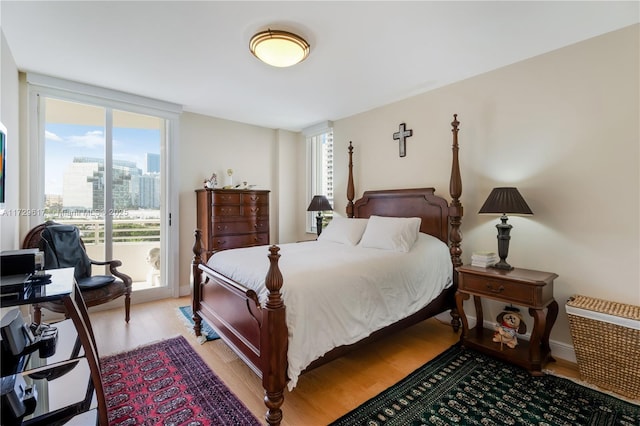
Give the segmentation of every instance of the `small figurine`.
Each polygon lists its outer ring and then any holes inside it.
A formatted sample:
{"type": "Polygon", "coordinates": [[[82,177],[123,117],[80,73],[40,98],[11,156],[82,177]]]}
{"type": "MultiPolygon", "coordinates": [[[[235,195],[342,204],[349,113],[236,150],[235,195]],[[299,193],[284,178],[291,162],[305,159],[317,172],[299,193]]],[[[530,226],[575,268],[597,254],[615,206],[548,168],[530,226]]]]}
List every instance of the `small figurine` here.
{"type": "Polygon", "coordinates": [[[499,342],[502,348],[503,344],[505,344],[510,348],[514,348],[518,345],[517,334],[522,334],[526,333],[526,326],[521,315],[516,308],[512,308],[506,307],[497,317],[498,324],[496,324],[496,330],[493,337],[493,342],[499,342]]]}
{"type": "Polygon", "coordinates": [[[207,180],[204,180],[204,184],[205,188],[215,188],[217,185],[217,177],[216,173],[212,173],[211,177],[207,180]]]}

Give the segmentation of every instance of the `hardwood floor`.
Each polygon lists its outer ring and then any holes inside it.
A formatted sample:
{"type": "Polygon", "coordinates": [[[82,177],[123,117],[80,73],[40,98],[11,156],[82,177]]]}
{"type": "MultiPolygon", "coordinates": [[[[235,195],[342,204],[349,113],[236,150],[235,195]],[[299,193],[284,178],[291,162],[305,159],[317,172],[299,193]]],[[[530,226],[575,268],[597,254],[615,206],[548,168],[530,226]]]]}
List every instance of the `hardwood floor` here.
{"type": "MultiPolygon", "coordinates": [[[[371,345],[365,347],[302,375],[295,390],[285,393],[283,425],[326,425],[398,381],[458,341],[460,335],[453,333],[450,326],[435,319],[430,319],[371,345]]],[[[188,297],[134,305],[131,308],[131,322],[127,325],[123,320],[121,309],[90,313],[100,355],[104,356],[132,349],[138,346],[178,335],[184,335],[209,366],[254,414],[258,419],[263,420],[265,411],[261,383],[257,376],[220,340],[200,345],[187,329],[178,314],[177,307],[191,304],[188,297]]],[[[559,360],[546,366],[563,376],[578,377],[576,365],[559,360]]]]}

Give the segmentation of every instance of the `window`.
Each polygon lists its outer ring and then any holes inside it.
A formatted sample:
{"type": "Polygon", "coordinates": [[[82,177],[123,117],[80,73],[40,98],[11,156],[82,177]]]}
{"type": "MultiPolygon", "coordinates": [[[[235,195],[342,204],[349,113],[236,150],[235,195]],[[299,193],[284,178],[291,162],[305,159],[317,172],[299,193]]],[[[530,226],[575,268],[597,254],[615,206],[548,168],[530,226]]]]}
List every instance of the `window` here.
{"type": "MultiPolygon", "coordinates": [[[[333,207],[333,134],[332,123],[327,122],[304,131],[306,136],[308,173],[307,199],[309,203],[314,195],[325,195],[333,207]]],[[[306,227],[306,232],[316,232],[316,225],[315,212],[307,212],[306,227]]],[[[324,219],[323,222],[323,228],[332,219],[332,211],[323,212],[324,219]]]]}
{"type": "MultiPolygon", "coordinates": [[[[35,107],[30,118],[34,139],[31,144],[32,169],[41,171],[32,194],[32,204],[44,217],[31,218],[36,222],[48,220],[76,225],[80,228],[87,252],[94,259],[119,259],[126,263],[126,271],[134,280],[133,290],[145,294],[147,300],[177,295],[176,278],[177,271],[172,262],[164,261],[174,257],[171,241],[177,241],[177,227],[171,227],[172,213],[176,211],[176,201],[171,194],[171,153],[176,132],[177,114],[172,103],[165,106],[174,110],[158,109],[159,103],[121,93],[37,75],[28,74],[31,96],[30,103],[35,107]]],[[[93,273],[104,273],[95,268],[93,273]]]]}

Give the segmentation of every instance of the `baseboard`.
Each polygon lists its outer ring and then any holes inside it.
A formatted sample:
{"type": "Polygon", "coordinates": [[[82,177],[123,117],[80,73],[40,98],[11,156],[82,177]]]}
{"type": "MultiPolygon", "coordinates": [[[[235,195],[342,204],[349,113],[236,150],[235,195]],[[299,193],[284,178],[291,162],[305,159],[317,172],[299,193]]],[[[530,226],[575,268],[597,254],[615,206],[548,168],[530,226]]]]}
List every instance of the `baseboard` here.
{"type": "Polygon", "coordinates": [[[189,285],[181,285],[179,288],[179,295],[180,297],[185,296],[187,296],[191,294],[191,286],[189,285]]]}
{"type": "MultiPolygon", "coordinates": [[[[551,349],[552,355],[555,358],[559,358],[569,362],[575,363],[577,362],[573,345],[558,341],[550,340],[549,344],[551,349]]],[[[449,312],[444,312],[436,316],[437,319],[444,322],[451,322],[451,317],[449,312]]],[[[476,323],[476,318],[471,316],[467,316],[468,323],[470,328],[474,327],[476,323]]],[[[495,322],[484,320],[484,328],[493,329],[495,326],[495,322]]],[[[530,340],[530,332],[523,335],[519,335],[518,338],[525,340],[530,340]]]]}

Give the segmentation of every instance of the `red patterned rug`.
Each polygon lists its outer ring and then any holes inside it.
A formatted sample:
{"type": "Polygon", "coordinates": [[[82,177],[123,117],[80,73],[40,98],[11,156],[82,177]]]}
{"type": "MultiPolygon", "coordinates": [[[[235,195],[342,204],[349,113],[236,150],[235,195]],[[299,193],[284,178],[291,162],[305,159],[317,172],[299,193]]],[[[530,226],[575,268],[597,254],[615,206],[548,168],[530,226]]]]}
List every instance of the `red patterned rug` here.
{"type": "Polygon", "coordinates": [[[192,426],[203,425],[261,425],[251,413],[210,369],[189,344],[184,337],[180,336],[123,353],[101,358],[102,373],[109,412],[109,426],[140,425],[187,425],[192,426]]]}

